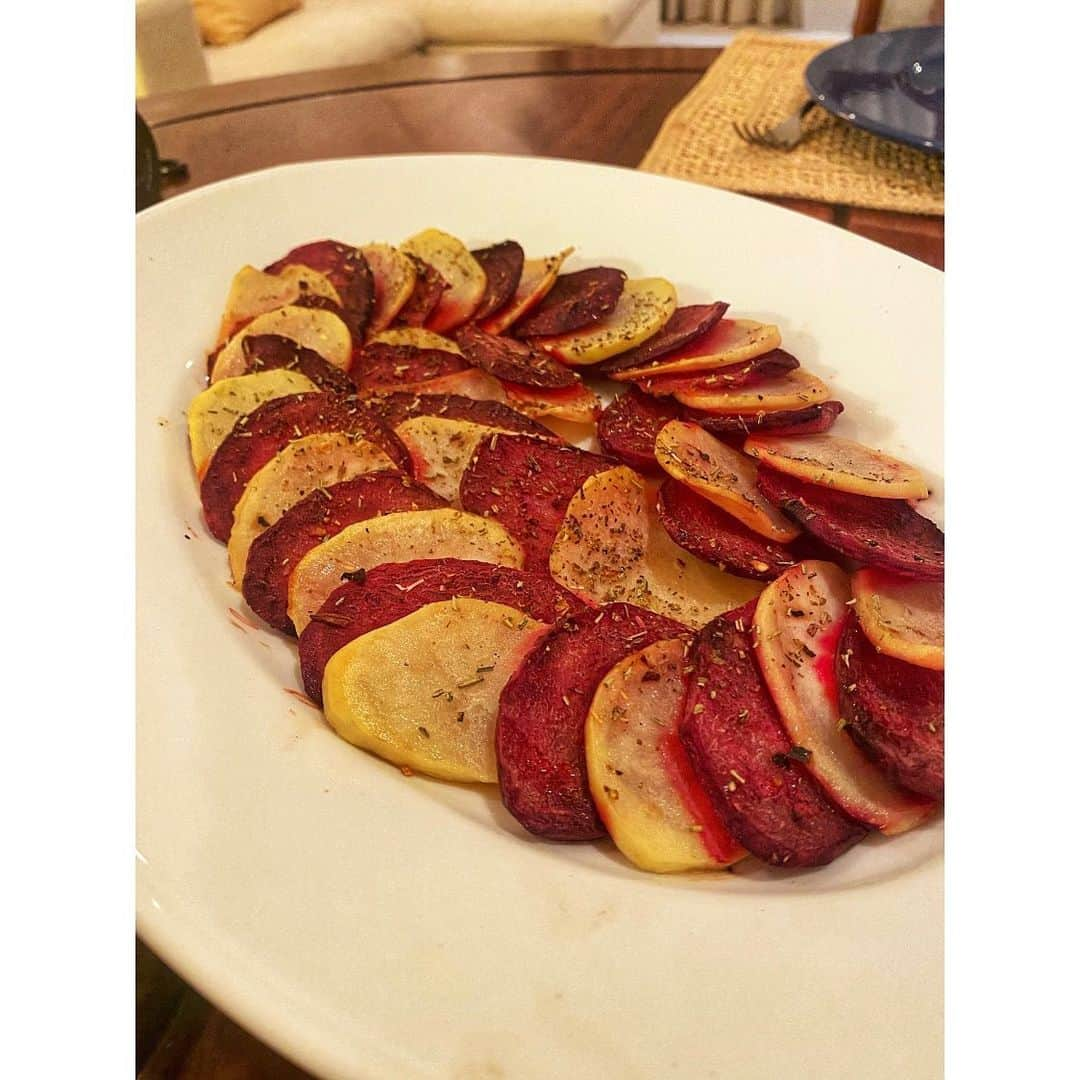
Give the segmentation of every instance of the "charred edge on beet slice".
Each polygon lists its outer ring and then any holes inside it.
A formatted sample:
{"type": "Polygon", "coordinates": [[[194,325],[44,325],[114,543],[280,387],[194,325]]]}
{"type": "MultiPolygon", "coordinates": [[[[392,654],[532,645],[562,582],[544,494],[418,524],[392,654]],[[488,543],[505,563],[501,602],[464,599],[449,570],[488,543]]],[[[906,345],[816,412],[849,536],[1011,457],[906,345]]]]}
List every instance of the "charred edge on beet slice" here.
{"type": "Polygon", "coordinates": [[[635,386],[631,386],[604,408],[596,424],[596,435],[602,449],[621,462],[641,471],[658,472],[654,449],[657,434],[669,421],[683,418],[684,408],[676,402],[650,397],[635,386]]]}
{"type": "Polygon", "coordinates": [[[742,414],[716,415],[693,409],[684,409],[684,418],[693,421],[719,437],[741,437],[751,433],[767,431],[776,435],[813,434],[828,431],[845,408],[841,401],[825,401],[802,409],[742,414]]]}
{"type": "Polygon", "coordinates": [[[324,391],[343,394],[355,393],[356,387],[349,374],[332,364],[314,350],[302,346],[294,340],[279,335],[268,334],[246,336],[241,344],[247,372],[254,372],[274,368],[281,368],[295,370],[304,375],[324,391]]]}
{"type": "Polygon", "coordinates": [[[527,567],[547,571],[551,547],[571,499],[587,478],[616,465],[612,460],[574,447],[546,442],[520,435],[497,435],[481,443],[460,481],[460,500],[464,510],[498,520],[522,546],[527,567]]]}
{"type": "Polygon", "coordinates": [[[435,268],[425,261],[409,253],[417,271],[416,281],[412,293],[399,311],[394,326],[422,327],[439,303],[443,294],[449,287],[449,283],[435,268]]]}
{"type": "Polygon", "coordinates": [[[550,388],[564,388],[576,386],[581,381],[574,372],[554,361],[539,349],[512,338],[488,334],[473,324],[467,324],[456,333],[456,341],[468,362],[498,378],[527,387],[550,388]]]}
{"type": "Polygon", "coordinates": [[[404,445],[366,404],[353,396],[320,392],[312,392],[272,399],[240,419],[215,453],[202,481],[200,492],[206,522],[211,535],[226,542],[232,527],[234,509],[248,483],[258,470],[296,438],[327,432],[341,432],[367,440],[385,452],[395,466],[404,473],[411,473],[411,459],[404,445]]]}
{"type": "Polygon", "coordinates": [[[837,652],[836,668],[840,713],[850,735],[895,783],[917,794],[940,800],[944,795],[944,673],[922,668],[879,652],[862,631],[853,611],[845,620],[837,652]]]}
{"type": "Polygon", "coordinates": [[[584,725],[595,691],[609,670],[626,656],[664,638],[692,634],[685,626],[646,610],[620,602],[563,619],[529,655],[502,691],[496,728],[496,749],[503,803],[526,830],[551,840],[592,840],[606,833],[589,791],[584,742],[584,725]]]}
{"type": "Polygon", "coordinates": [[[803,763],[807,752],[791,745],[754,659],[752,633],[727,614],[706,625],[696,636],[689,661],[693,668],[679,726],[680,736],[696,772],[728,830],[747,850],[770,865],[792,868],[818,866],[832,861],[866,835],[866,830],[833,804],[803,763]]]}
{"type": "Polygon", "coordinates": [[[598,371],[604,374],[641,367],[693,342],[713,328],[723,317],[729,307],[728,303],[719,301],[710,304],[685,306],[676,309],[664,327],[638,347],[598,365],[598,371]]]}
{"type": "Polygon", "coordinates": [[[729,365],[719,369],[681,374],[660,375],[638,379],[638,384],[645,392],[655,395],[669,395],[679,392],[703,390],[731,390],[790,372],[799,367],[799,362],[793,355],[782,349],[775,349],[739,364],[729,365]]]}
{"type": "Polygon", "coordinates": [[[906,501],[871,497],[838,491],[790,477],[763,466],[758,473],[758,487],[766,497],[828,546],[857,561],[891,571],[901,576],[924,580],[944,580],[944,535],[934,523],[917,512],[906,501]]]}
{"type": "Polygon", "coordinates": [[[518,286],[524,263],[524,253],[521,245],[514,241],[508,240],[488,247],[472,251],[473,257],[478,261],[485,273],[487,281],[484,293],[478,307],[471,318],[477,320],[486,318],[502,308],[513,296],[518,286]]]}
{"type": "Polygon", "coordinates": [[[391,428],[395,428],[406,419],[422,416],[431,416],[472,422],[478,424],[534,436],[547,441],[562,444],[563,440],[548,428],[508,405],[496,401],[480,400],[452,394],[420,394],[400,392],[383,395],[370,401],[368,406],[391,428]]]}
{"type": "Polygon", "coordinates": [[[286,511],[282,517],[257,537],[249,550],[242,590],[249,607],[270,626],[287,634],[296,633],[288,612],[288,586],[292,570],[311,549],[348,526],[386,513],[440,508],[447,505],[444,500],[407,477],[385,473],[371,473],[317,490],[286,511]]]}
{"type": "Polygon", "coordinates": [[[389,388],[398,385],[424,381],[467,370],[470,363],[456,354],[445,350],[372,341],[354,354],[351,372],[358,386],[365,390],[389,388]]]}
{"type": "Polygon", "coordinates": [[[354,638],[401,618],[426,605],[459,597],[502,603],[544,623],[554,623],[560,618],[587,610],[587,606],[545,574],[468,560],[452,559],[432,559],[380,565],[351,574],[329,597],[298,638],[302,678],[307,695],[321,704],[323,671],[331,656],[354,638]]]}
{"type": "Polygon", "coordinates": [[[626,275],[622,270],[608,267],[596,267],[558,276],[552,288],[536,307],[514,325],[513,332],[517,337],[560,335],[580,330],[597,322],[613,310],[623,291],[626,275]]]}

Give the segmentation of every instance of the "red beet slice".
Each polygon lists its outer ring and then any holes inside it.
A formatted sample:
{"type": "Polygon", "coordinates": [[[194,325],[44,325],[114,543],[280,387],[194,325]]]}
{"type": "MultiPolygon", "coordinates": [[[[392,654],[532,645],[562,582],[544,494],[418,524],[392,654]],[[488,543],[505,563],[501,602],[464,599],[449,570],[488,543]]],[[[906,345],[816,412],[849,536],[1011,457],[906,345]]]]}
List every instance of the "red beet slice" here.
{"type": "Polygon", "coordinates": [[[483,249],[474,250],[470,253],[479,262],[487,277],[487,284],[479,305],[470,318],[477,321],[489,316],[503,307],[512,298],[519,284],[524,261],[524,253],[521,245],[514,241],[508,240],[483,249]]]}
{"type": "Polygon", "coordinates": [[[604,374],[640,367],[691,343],[712,329],[723,317],[730,306],[725,301],[704,305],[693,305],[677,308],[668,321],[657,333],[636,348],[598,365],[598,371],[604,374]]]}
{"type": "Polygon", "coordinates": [[[793,747],[782,726],[774,704],[755,663],[751,631],[741,630],[731,617],[720,616],[698,632],[689,657],[693,669],[678,731],[697,775],[730,833],[750,852],[769,864],[796,867],[818,866],[832,861],[865,836],[867,830],[834,805],[800,760],[799,749],[793,747]]]}
{"type": "Polygon", "coordinates": [[[323,671],[332,655],[354,638],[397,620],[430,603],[464,597],[505,604],[545,623],[555,623],[559,618],[587,610],[587,606],[545,574],[468,560],[433,559],[380,565],[355,574],[332,593],[299,637],[299,653],[304,690],[311,699],[321,704],[323,671]]]}
{"type": "Polygon", "coordinates": [[[411,472],[411,459],[404,445],[367,405],[350,395],[313,392],[282,397],[268,401],[240,420],[215,453],[202,481],[200,491],[207,528],[218,540],[227,541],[232,527],[234,509],[248,483],[257,471],[294,439],[325,432],[344,432],[362,437],[382,449],[399,470],[406,473],[411,472]]]}
{"type": "Polygon", "coordinates": [[[658,433],[669,421],[682,418],[686,410],[674,400],[661,400],[647,395],[634,385],[628,390],[617,396],[601,413],[596,426],[597,438],[603,450],[621,462],[641,471],[656,471],[658,467],[654,452],[655,439],[658,433]]]}
{"type": "Polygon", "coordinates": [[[394,325],[417,327],[423,326],[438,304],[443,294],[450,285],[435,268],[423,260],[415,256],[409,255],[416,266],[417,276],[413,291],[398,313],[394,325]]]}
{"type": "Polygon", "coordinates": [[[836,665],[840,712],[848,731],[865,752],[884,769],[890,779],[913,792],[940,800],[944,794],[944,673],[917,666],[879,652],[861,629],[853,611],[846,618],[838,646],[836,665]]]}
{"type": "Polygon", "coordinates": [[[547,571],[552,544],[571,499],[588,477],[611,468],[615,463],[609,459],[570,446],[541,441],[524,435],[497,435],[481,444],[462,477],[459,490],[462,507],[467,511],[493,518],[505,527],[524,549],[526,567],[547,571]]]}
{"type": "Polygon", "coordinates": [[[782,349],[775,349],[740,364],[730,365],[715,370],[683,374],[674,373],[637,380],[637,384],[647,393],[658,396],[672,395],[679,392],[703,392],[733,389],[785,373],[799,367],[799,362],[794,356],[782,349]]]}
{"type": "Polygon", "coordinates": [[[366,260],[358,248],[333,240],[320,240],[294,248],[283,257],[265,268],[267,273],[277,273],[290,264],[300,264],[323,273],[336,288],[342,300],[345,321],[356,342],[362,341],[374,303],[374,279],[366,260]]]}
{"type": "Polygon", "coordinates": [[[617,603],[561,621],[528,656],[503,690],[496,727],[496,750],[502,799],[509,812],[531,833],[553,840],[589,840],[605,835],[605,830],[589,792],[584,743],[584,722],[599,682],[622,658],[661,639],[691,634],[684,625],[630,604],[617,603]]]}
{"type": "Polygon", "coordinates": [[[831,428],[844,408],[840,401],[826,401],[797,410],[743,414],[716,415],[692,409],[685,410],[685,419],[694,421],[718,437],[731,436],[741,436],[754,432],[767,431],[776,435],[821,433],[831,428]]]}
{"type": "Polygon", "coordinates": [[[296,370],[308,378],[324,391],[346,394],[355,393],[356,387],[349,374],[328,361],[313,350],[300,346],[295,340],[278,335],[269,334],[244,337],[241,345],[246,364],[246,371],[251,372],[274,368],[283,368],[296,370]]]}
{"type": "Polygon", "coordinates": [[[433,394],[394,393],[382,396],[369,402],[370,409],[392,429],[407,419],[419,416],[432,416],[468,421],[487,426],[532,435],[558,444],[563,442],[554,432],[527,416],[502,403],[488,400],[476,400],[459,395],[433,394]]]}
{"type": "Polygon", "coordinates": [[[935,524],[915,511],[906,501],[871,497],[839,491],[805,482],[762,466],[758,474],[758,487],[769,500],[781,508],[827,545],[857,561],[891,571],[901,576],[925,580],[944,580],[944,535],[935,524]]]}
{"type": "Polygon", "coordinates": [[[731,515],[702,497],[685,485],[669,477],[662,484],[659,491],[657,509],[660,522],[675,543],[697,557],[720,566],[735,575],[762,580],[772,580],[798,561],[793,551],[783,544],[771,542],[749,529],[731,515]]]}
{"type": "Polygon", "coordinates": [[[461,356],[444,350],[373,342],[354,353],[351,373],[360,389],[367,391],[379,390],[441,377],[468,369],[469,365],[461,356]]]}
{"type": "Polygon", "coordinates": [[[456,333],[456,341],[469,363],[501,379],[527,386],[549,388],[570,387],[580,382],[580,377],[566,367],[551,359],[546,353],[523,342],[507,337],[491,335],[472,324],[467,324],[456,333]]]}
{"type": "Polygon", "coordinates": [[[622,293],[626,275],[622,270],[606,267],[596,267],[558,276],[552,288],[544,298],[530,313],[514,324],[513,331],[517,337],[559,335],[581,329],[596,322],[613,310],[622,293]]]}
{"type": "Polygon", "coordinates": [[[315,546],[348,526],[386,513],[439,508],[446,505],[443,499],[406,477],[388,473],[371,473],[318,490],[290,508],[272,525],[255,539],[248,554],[242,589],[245,599],[252,610],[274,628],[289,634],[295,633],[287,611],[289,578],[295,565],[315,546]]]}

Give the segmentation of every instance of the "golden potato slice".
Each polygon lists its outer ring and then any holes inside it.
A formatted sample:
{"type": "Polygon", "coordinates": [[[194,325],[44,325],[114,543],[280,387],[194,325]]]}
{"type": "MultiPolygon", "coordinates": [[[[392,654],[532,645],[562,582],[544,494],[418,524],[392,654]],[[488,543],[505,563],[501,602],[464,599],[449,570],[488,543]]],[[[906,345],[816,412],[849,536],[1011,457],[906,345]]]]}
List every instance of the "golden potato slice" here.
{"type": "Polygon", "coordinates": [[[449,781],[494,783],[498,780],[494,741],[500,694],[508,679],[549,628],[510,606],[463,597],[427,605],[392,623],[354,639],[331,657],[323,674],[323,706],[328,723],[342,738],[395,764],[449,781]]]}
{"type": "Polygon", "coordinates": [[[480,561],[521,569],[524,561],[521,548],[506,530],[495,521],[454,509],[447,508],[388,514],[349,526],[313,549],[298,563],[290,578],[288,612],[298,634],[305,628],[311,617],[339,584],[343,573],[391,562],[407,562],[421,559],[450,558],[480,561]]]}
{"type": "Polygon", "coordinates": [[[395,430],[412,457],[416,478],[431,490],[455,506],[459,505],[459,488],[461,477],[480,442],[497,432],[511,433],[510,429],[436,416],[416,416],[399,423],[395,430]]]}
{"type": "Polygon", "coordinates": [[[296,371],[285,369],[270,369],[261,372],[220,380],[196,396],[188,407],[187,414],[189,440],[193,463],[198,477],[202,478],[213,454],[232,430],[237,420],[268,400],[300,393],[318,391],[318,387],[307,377],[296,371]]]}
{"type": "Polygon", "coordinates": [[[812,483],[851,493],[890,499],[925,499],[930,493],[923,476],[916,468],[881,452],[851,440],[827,434],[798,436],[749,436],[744,445],[745,452],[777,470],[812,483]]]}
{"type": "Polygon", "coordinates": [[[381,343],[408,346],[424,349],[436,349],[462,355],[460,347],[451,339],[435,332],[419,327],[399,327],[380,331],[370,338],[371,343],[381,343]]]}
{"type": "Polygon", "coordinates": [[[685,689],[687,642],[682,639],[661,640],[625,658],[608,673],[597,688],[585,724],[585,750],[590,791],[601,817],[619,850],[638,868],[657,873],[723,868],[746,854],[719,821],[707,795],[695,777],[677,731],[685,689]]]}
{"type": "Polygon", "coordinates": [[[801,369],[796,369],[781,375],[770,377],[749,385],[726,390],[721,388],[698,391],[678,391],[673,395],[676,400],[689,407],[719,414],[772,412],[802,409],[814,403],[825,400],[830,396],[829,386],[820,379],[801,369]]]}
{"type": "Polygon", "coordinates": [[[674,420],[666,424],[656,437],[654,451],[657,462],[670,475],[762,536],[782,542],[789,542],[800,534],[800,528],[767,500],[757,488],[757,467],[754,461],[725,444],[695,423],[674,420]]]}
{"type": "Polygon", "coordinates": [[[507,395],[502,385],[497,379],[478,369],[469,369],[426,380],[385,386],[371,391],[374,395],[383,395],[393,393],[405,393],[427,395],[453,394],[478,400],[486,400],[507,403],[507,395]]]}
{"type": "Polygon", "coordinates": [[[278,274],[265,273],[248,264],[233,277],[219,331],[218,344],[228,340],[240,324],[259,315],[293,303],[303,295],[315,295],[325,297],[340,306],[342,301],[339,293],[327,277],[314,269],[296,264],[289,264],[278,274]]]}
{"type": "Polygon", "coordinates": [[[436,332],[451,330],[468,320],[480,303],[486,287],[486,273],[467,247],[456,237],[436,229],[427,229],[405,241],[400,250],[424,260],[438,271],[449,282],[449,287],[442,295],[434,311],[427,321],[428,328],[436,332]]]}
{"type": "Polygon", "coordinates": [[[562,390],[548,391],[541,388],[526,388],[512,385],[505,387],[507,401],[515,409],[537,419],[556,419],[574,423],[591,423],[596,420],[602,408],[602,402],[591,388],[583,383],[572,387],[567,391],[562,390]]]}
{"type": "Polygon", "coordinates": [[[389,327],[412,293],[416,283],[417,275],[416,264],[403,253],[389,244],[381,243],[371,243],[360,248],[371,271],[375,282],[375,301],[368,325],[368,334],[372,335],[389,327]]]}
{"type": "Polygon", "coordinates": [[[780,347],[781,335],[777,326],[746,319],[723,320],[712,330],[706,333],[703,341],[693,342],[671,354],[645,366],[612,373],[611,378],[617,381],[627,381],[659,374],[703,372],[745,362],[780,347]]]}
{"type": "Polygon", "coordinates": [[[590,477],[571,500],[551,550],[549,568],[555,580],[577,594],[601,604],[619,602],[633,603],[698,629],[717,615],[740,605],[760,592],[761,584],[733,576],[689,554],[672,541],[655,516],[655,497],[648,491],[642,477],[622,465],[590,477]]]}
{"type": "Polygon", "coordinates": [[[263,466],[248,483],[234,511],[234,521],[228,541],[228,555],[233,584],[241,586],[249,550],[256,537],[277,521],[286,510],[315,490],[370,472],[395,469],[395,465],[383,451],[369,442],[338,431],[306,436],[293,441],[263,466]]]}
{"type": "Polygon", "coordinates": [[[551,337],[533,339],[536,345],[560,361],[575,366],[588,366],[635,348],[661,329],[675,310],[677,299],[675,285],[663,278],[628,279],[614,309],[598,323],[579,331],[551,337]]]}
{"type": "Polygon", "coordinates": [[[574,250],[572,246],[555,255],[540,259],[528,259],[524,261],[518,285],[512,298],[504,307],[479,323],[481,329],[490,334],[501,334],[520,318],[537,306],[553,287],[562,264],[574,250]]]}
{"type": "Polygon", "coordinates": [[[905,832],[926,818],[935,808],[933,801],[909,794],[892,784],[881,769],[870,762],[843,728],[838,707],[836,649],[851,593],[847,576],[836,564],[819,561],[808,561],[796,565],[768,585],[758,600],[754,617],[757,660],[786,731],[795,746],[807,751],[806,765],[830,795],[850,816],[889,835],[905,832]]]}
{"type": "Polygon", "coordinates": [[[944,626],[944,583],[907,580],[872,568],[864,568],[854,574],[851,582],[857,616],[862,630],[880,652],[915,665],[937,671],[945,669],[944,626]]]}
{"type": "Polygon", "coordinates": [[[257,317],[229,339],[217,356],[213,366],[211,382],[244,374],[247,370],[242,348],[243,339],[248,336],[274,334],[287,338],[315,351],[330,363],[346,371],[351,363],[352,347],[351,334],[342,319],[333,312],[321,309],[287,305],[257,317]]]}

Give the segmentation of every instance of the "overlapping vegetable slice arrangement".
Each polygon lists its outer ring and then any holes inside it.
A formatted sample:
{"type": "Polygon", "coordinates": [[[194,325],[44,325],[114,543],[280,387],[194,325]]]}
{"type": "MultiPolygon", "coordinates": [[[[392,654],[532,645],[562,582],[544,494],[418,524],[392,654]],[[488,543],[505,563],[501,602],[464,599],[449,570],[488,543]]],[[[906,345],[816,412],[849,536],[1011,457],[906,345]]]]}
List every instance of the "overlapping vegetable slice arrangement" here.
{"type": "Polygon", "coordinates": [[[603,266],[560,272],[571,250],[532,259],[512,239],[473,251],[449,234],[429,228],[399,245],[316,241],[294,249],[263,270],[245,266],[234,278],[209,363],[209,384],[188,411],[193,461],[209,531],[227,544],[234,582],[258,618],[298,640],[303,686],[338,735],[402,768],[455,781],[499,783],[504,803],[525,829],[548,840],[585,841],[609,835],[632,864],[654,872],[719,869],[748,857],[791,868],[827,864],[872,832],[901,833],[934,815],[944,794],[944,535],[917,507],[929,490],[918,469],[829,432],[844,406],[782,346],[779,327],[729,315],[726,301],[680,307],[672,283],[603,266]],[[583,372],[611,379],[619,393],[605,409],[583,372]],[[595,425],[600,454],[576,447],[595,425]]]}

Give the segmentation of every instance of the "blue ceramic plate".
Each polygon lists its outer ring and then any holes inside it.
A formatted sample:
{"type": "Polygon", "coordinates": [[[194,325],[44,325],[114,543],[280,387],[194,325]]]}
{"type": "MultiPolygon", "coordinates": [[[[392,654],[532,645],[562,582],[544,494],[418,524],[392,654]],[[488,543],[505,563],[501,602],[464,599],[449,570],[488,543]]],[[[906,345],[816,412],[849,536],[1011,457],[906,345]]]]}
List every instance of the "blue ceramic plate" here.
{"type": "Polygon", "coordinates": [[[944,154],[944,35],[942,27],[927,27],[878,33],[854,38],[821,53],[808,65],[805,76],[809,91],[823,108],[856,126],[928,152],[944,154]]]}

